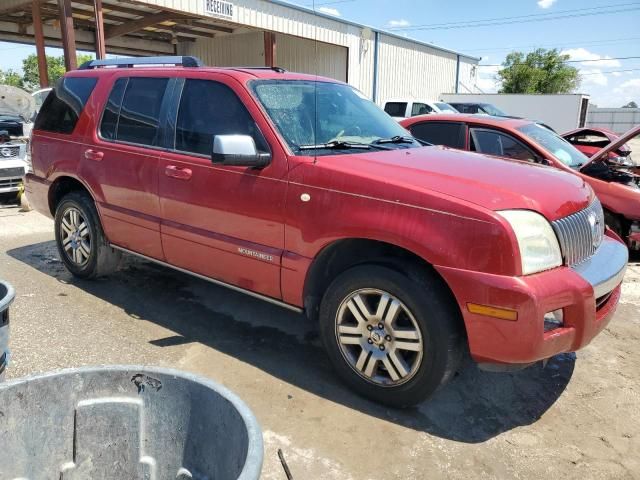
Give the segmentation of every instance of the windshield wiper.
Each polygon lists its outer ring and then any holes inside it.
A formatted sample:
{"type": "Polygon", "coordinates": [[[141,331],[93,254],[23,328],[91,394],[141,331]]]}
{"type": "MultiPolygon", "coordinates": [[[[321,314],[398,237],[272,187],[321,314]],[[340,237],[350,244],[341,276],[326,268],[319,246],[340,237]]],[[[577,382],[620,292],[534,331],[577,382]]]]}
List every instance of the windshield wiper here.
{"type": "Polygon", "coordinates": [[[337,140],[322,144],[310,145],[300,145],[298,148],[301,150],[308,150],[331,149],[369,149],[369,145],[365,144],[354,143],[337,140]]]}
{"type": "Polygon", "coordinates": [[[415,139],[413,137],[405,136],[401,136],[397,135],[399,136],[395,136],[388,138],[381,138],[371,143],[374,144],[380,144],[391,143],[395,144],[406,143],[414,143],[415,139]]]}
{"type": "Polygon", "coordinates": [[[358,149],[367,150],[373,148],[383,149],[387,150],[388,148],[379,145],[350,142],[336,140],[327,143],[314,145],[302,145],[298,146],[298,150],[311,150],[332,149],[341,150],[354,149],[358,149]]]}

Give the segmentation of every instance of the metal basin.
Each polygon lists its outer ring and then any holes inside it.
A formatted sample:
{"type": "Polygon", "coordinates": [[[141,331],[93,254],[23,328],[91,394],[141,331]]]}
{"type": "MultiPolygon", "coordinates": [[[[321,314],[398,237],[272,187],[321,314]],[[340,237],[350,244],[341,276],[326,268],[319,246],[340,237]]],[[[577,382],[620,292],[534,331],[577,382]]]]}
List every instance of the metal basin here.
{"type": "Polygon", "coordinates": [[[225,388],[205,378],[173,370],[133,366],[109,366],[72,369],[10,381],[0,385],[0,479],[107,480],[228,479],[255,480],[260,477],[263,455],[261,430],[251,411],[237,396],[225,388]]]}
{"type": "MultiPolygon", "coordinates": [[[[15,295],[14,289],[7,283],[0,280],[0,382],[3,381],[8,363],[8,351],[9,329],[9,307],[14,299],[15,295]]],[[[1,403],[0,405],[0,412],[1,410],[1,403]]]]}

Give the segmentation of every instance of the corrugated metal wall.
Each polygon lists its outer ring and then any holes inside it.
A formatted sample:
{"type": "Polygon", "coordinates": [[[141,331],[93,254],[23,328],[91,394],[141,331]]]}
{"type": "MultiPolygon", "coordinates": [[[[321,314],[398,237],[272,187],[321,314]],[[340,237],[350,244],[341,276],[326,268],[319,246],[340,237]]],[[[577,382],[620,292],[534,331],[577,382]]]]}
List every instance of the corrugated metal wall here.
{"type": "MultiPolygon", "coordinates": [[[[477,86],[477,62],[471,62],[463,57],[460,57],[460,64],[458,93],[481,93],[477,86]]],[[[455,84],[454,86],[454,92],[455,90],[455,84]]],[[[444,91],[440,93],[446,93],[444,91]]]]}
{"type": "Polygon", "coordinates": [[[635,126],[640,125],[640,108],[604,108],[590,107],[588,113],[586,126],[591,127],[601,127],[609,129],[618,134],[623,134],[635,126]]]}
{"type": "MultiPolygon", "coordinates": [[[[234,0],[234,12],[230,25],[236,24],[246,32],[247,27],[294,36],[290,45],[290,37],[283,37],[276,61],[286,68],[316,73],[310,64],[314,57],[304,58],[299,56],[310,51],[302,39],[315,40],[334,46],[346,47],[347,63],[346,71],[348,83],[356,87],[369,97],[373,97],[374,45],[374,34],[367,28],[265,0],[234,0]]],[[[456,54],[386,34],[380,33],[378,80],[378,103],[390,97],[418,97],[435,100],[441,92],[455,91],[456,54]]],[[[318,73],[340,79],[344,78],[342,67],[345,49],[319,46],[320,54],[316,69],[318,73]]],[[[136,2],[173,10],[205,15],[203,0],[131,0],[136,2]]],[[[218,59],[222,54],[209,51],[215,47],[202,45],[202,40],[180,48],[196,55],[201,49],[203,59],[218,59]]],[[[245,55],[240,47],[234,45],[232,51],[245,55]]],[[[463,57],[460,63],[477,63],[463,57]]],[[[225,36],[219,35],[212,44],[225,36]]],[[[222,20],[212,19],[218,24],[222,20]]],[[[259,51],[264,52],[261,44],[259,51]]]]}
{"type": "Polygon", "coordinates": [[[193,42],[184,43],[180,47],[181,53],[198,56],[206,65],[215,66],[264,66],[264,39],[262,32],[252,32],[252,33],[229,35],[216,37],[212,39],[206,39],[200,38],[193,42]]]}
{"type": "Polygon", "coordinates": [[[279,34],[276,37],[277,64],[288,70],[325,76],[347,82],[348,48],[285,35],[279,34]]]}
{"type": "Polygon", "coordinates": [[[450,54],[405,40],[382,34],[380,36],[378,70],[378,103],[382,104],[386,101],[395,98],[411,98],[429,100],[437,100],[439,93],[455,89],[456,69],[457,60],[455,54],[450,54]]]}

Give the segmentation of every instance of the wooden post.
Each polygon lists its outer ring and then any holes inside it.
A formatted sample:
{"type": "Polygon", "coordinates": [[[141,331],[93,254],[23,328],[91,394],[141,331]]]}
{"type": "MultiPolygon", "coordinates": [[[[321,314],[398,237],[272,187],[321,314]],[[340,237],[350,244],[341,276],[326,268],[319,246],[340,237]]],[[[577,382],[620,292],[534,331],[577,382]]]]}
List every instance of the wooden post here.
{"type": "Polygon", "coordinates": [[[65,66],[67,71],[73,70],[77,68],[77,59],[75,39],[74,25],[71,6],[71,0],[58,0],[61,34],[65,60],[65,66]]]}
{"type": "Polygon", "coordinates": [[[104,59],[106,56],[106,49],[104,33],[104,25],[102,7],[102,0],[94,0],[95,29],[95,50],[97,59],[104,59]]]}
{"type": "Polygon", "coordinates": [[[32,6],[32,12],[34,33],[38,64],[40,88],[46,88],[49,86],[49,82],[45,47],[40,6],[40,0],[34,0],[32,6]]]}
{"type": "Polygon", "coordinates": [[[274,32],[270,32],[264,31],[264,41],[265,63],[265,67],[275,67],[277,62],[276,61],[276,36],[274,32]]]}

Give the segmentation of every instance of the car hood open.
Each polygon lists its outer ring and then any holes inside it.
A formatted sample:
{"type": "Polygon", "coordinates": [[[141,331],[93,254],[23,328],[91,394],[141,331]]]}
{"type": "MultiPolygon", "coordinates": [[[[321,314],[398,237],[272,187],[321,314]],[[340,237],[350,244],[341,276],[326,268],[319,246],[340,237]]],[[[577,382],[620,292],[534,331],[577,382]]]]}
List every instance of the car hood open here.
{"type": "MultiPolygon", "coordinates": [[[[345,177],[364,176],[384,185],[380,192],[355,191],[366,195],[389,196],[391,200],[415,204],[413,192],[435,192],[460,199],[492,210],[517,209],[529,209],[541,213],[550,221],[566,216],[586,207],[593,198],[593,191],[581,177],[553,168],[436,146],[367,153],[352,155],[347,159],[344,155],[317,158],[319,162],[344,173],[345,177]]],[[[369,182],[349,182],[358,190],[369,182]]]]}
{"type": "Polygon", "coordinates": [[[5,85],[0,85],[0,115],[10,115],[19,117],[23,121],[28,121],[32,116],[35,111],[35,99],[27,92],[17,87],[5,85]]]}
{"type": "Polygon", "coordinates": [[[595,154],[589,158],[588,162],[585,163],[581,168],[582,171],[590,164],[595,161],[598,161],[607,157],[609,153],[616,150],[620,147],[625,144],[631,139],[640,134],[640,125],[638,125],[616,139],[616,140],[600,150],[595,154]]]}

